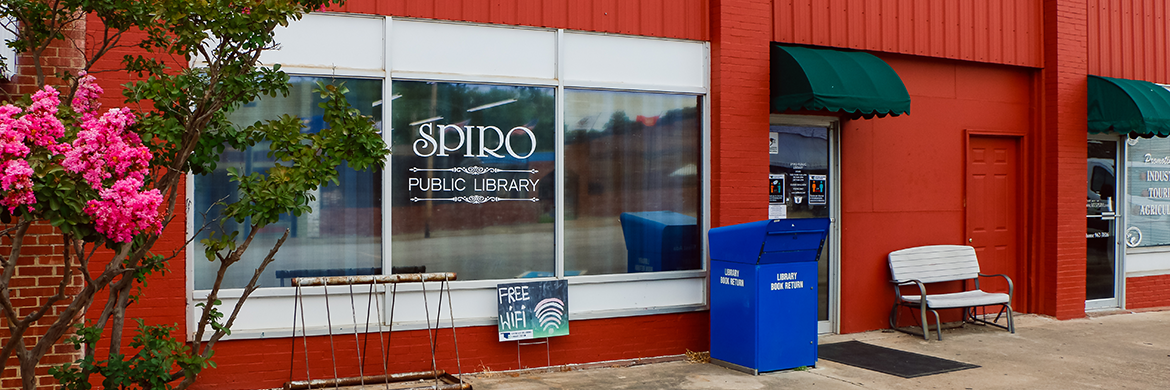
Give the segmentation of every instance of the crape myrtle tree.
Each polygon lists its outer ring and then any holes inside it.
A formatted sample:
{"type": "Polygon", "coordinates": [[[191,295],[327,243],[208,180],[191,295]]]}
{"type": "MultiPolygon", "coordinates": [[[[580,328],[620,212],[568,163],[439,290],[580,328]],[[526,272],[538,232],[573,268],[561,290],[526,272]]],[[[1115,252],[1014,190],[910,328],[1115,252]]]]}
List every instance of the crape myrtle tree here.
{"type": "MultiPolygon", "coordinates": [[[[241,105],[262,97],[288,94],[289,78],[276,67],[257,66],[261,51],[274,48],[273,30],[337,0],[2,0],[0,18],[17,22],[6,25],[18,38],[10,44],[36,67],[37,92],[0,106],[0,220],[6,248],[0,251],[0,307],[10,334],[0,350],[0,373],[13,355],[19,363],[24,389],[36,388],[35,367],[53,345],[66,340],[82,350],[80,360],[50,370],[64,388],[82,389],[99,380],[105,388],[186,388],[210,364],[216,342],[227,334],[245,299],[255,290],[258,278],[288,236],[288,230],[273,248],[249,248],[255,234],[282,214],[310,212],[311,191],[338,180],[338,167],[344,163],[359,170],[379,168],[389,152],[370,117],[362,116],[346,102],[344,85],[318,84],[327,129],[314,133],[304,131],[301,119],[287,115],[251,124],[231,124],[226,116],[241,105]],[[247,223],[245,230],[214,234],[204,241],[207,260],[218,262],[219,271],[206,304],[200,304],[194,338],[184,343],[174,338],[174,325],[137,323],[137,328],[126,332],[126,312],[150,274],[164,271],[167,261],[181,252],[159,253],[151,250],[166,229],[181,235],[186,223],[173,220],[183,175],[211,173],[225,148],[243,149],[267,141],[276,164],[264,173],[228,174],[239,186],[238,201],[224,204],[219,219],[247,223]],[[48,222],[61,237],[65,268],[55,292],[25,316],[18,315],[8,288],[21,263],[21,251],[31,224],[48,222]],[[88,31],[83,69],[77,74],[46,75],[43,54],[52,43],[68,39],[65,30],[88,15],[101,21],[100,29],[88,31]],[[124,85],[125,107],[102,110],[97,100],[102,91],[87,71],[104,56],[119,48],[134,47],[144,55],[126,55],[120,63],[137,81],[124,85]],[[268,252],[235,307],[222,309],[217,298],[224,273],[249,249],[268,252]],[[43,336],[29,344],[24,337],[30,326],[48,314],[57,316],[43,336]],[[67,80],[60,90],[44,84],[49,76],[67,80]],[[163,59],[197,64],[189,68],[168,68],[163,59]],[[109,341],[108,356],[96,356],[98,340],[109,341]],[[107,297],[103,306],[91,307],[98,295],[107,297]],[[76,274],[82,279],[80,287],[70,285],[76,274]]],[[[214,228],[217,221],[204,218],[201,228],[214,228]]]]}

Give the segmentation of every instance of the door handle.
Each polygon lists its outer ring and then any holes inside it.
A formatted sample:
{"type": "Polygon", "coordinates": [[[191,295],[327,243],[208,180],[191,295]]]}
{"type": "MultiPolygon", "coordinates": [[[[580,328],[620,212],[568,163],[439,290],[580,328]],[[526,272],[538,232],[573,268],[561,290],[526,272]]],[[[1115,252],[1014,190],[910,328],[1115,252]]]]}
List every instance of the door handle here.
{"type": "Polygon", "coordinates": [[[974,242],[973,241],[973,238],[969,238],[968,241],[970,243],[974,242]]]}

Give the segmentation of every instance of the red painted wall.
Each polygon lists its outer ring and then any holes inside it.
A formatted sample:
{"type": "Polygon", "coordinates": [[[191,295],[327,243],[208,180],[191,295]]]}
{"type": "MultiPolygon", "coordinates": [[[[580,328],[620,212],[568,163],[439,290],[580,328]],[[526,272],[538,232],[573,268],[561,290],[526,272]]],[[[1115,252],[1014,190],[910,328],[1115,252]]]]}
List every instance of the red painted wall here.
{"type": "Polygon", "coordinates": [[[841,158],[841,331],[847,333],[888,327],[886,320],[893,301],[887,258],[889,252],[908,247],[933,244],[963,244],[965,240],[965,189],[966,139],[968,130],[989,131],[1027,136],[1033,127],[1035,112],[1032,107],[1035,70],[897,55],[878,55],[898,73],[906,86],[912,102],[910,115],[844,122],[840,136],[841,158]]]}
{"type": "MultiPolygon", "coordinates": [[[[458,342],[457,362],[450,328],[438,331],[437,367],[456,374],[460,366],[464,372],[496,371],[567,364],[683,354],[688,351],[708,351],[708,317],[706,312],[695,312],[596,320],[576,320],[571,323],[570,335],[551,338],[547,354],[545,345],[522,346],[518,352],[515,342],[498,342],[497,327],[489,326],[457,328],[454,335],[458,342]]],[[[218,368],[206,370],[194,388],[200,389],[261,388],[278,387],[290,380],[303,380],[311,373],[313,379],[333,378],[333,364],[329,336],[309,337],[307,359],[303,339],[285,338],[221,342],[217,354],[218,368]],[[309,358],[309,374],[304,366],[309,358]]],[[[430,370],[431,362],[429,338],[425,330],[392,332],[388,341],[389,371],[393,373],[430,370]]],[[[359,367],[359,353],[353,334],[333,336],[339,378],[357,376],[359,367]]],[[[363,370],[367,375],[383,373],[377,333],[371,333],[363,370]]]]}
{"type": "MultiPolygon", "coordinates": [[[[186,238],[185,182],[180,184],[174,219],[164,229],[163,233],[153,249],[153,253],[173,258],[168,260],[165,273],[153,275],[142,289],[141,298],[127,309],[127,336],[123,341],[123,348],[127,348],[136,325],[133,319],[142,318],[147,325],[174,325],[177,329],[174,336],[183,341],[186,337],[186,260],[184,243],[186,238]]],[[[133,47],[120,47],[112,50],[94,63],[90,73],[97,77],[97,83],[105,90],[100,100],[103,110],[127,106],[122,92],[122,86],[136,79],[123,71],[116,71],[124,55],[139,55],[141,51],[133,47]]],[[[108,299],[108,289],[97,293],[86,318],[90,320],[96,319],[108,299]]],[[[91,274],[100,274],[112,256],[109,250],[103,248],[90,264],[91,274]]],[[[90,36],[101,36],[104,25],[95,17],[91,15],[87,18],[87,31],[90,36]]],[[[173,57],[166,60],[166,65],[175,69],[182,69],[188,65],[173,57]]],[[[110,340],[103,340],[98,343],[98,358],[105,358],[110,340]]],[[[143,38],[143,34],[130,32],[123,37],[123,43],[143,38]]],[[[94,38],[86,42],[89,57],[96,51],[94,38]]],[[[92,383],[100,386],[100,379],[95,376],[92,383]]],[[[144,111],[148,107],[133,107],[144,111]]]]}
{"type": "Polygon", "coordinates": [[[982,62],[1035,67],[1043,66],[1041,31],[1041,0],[898,0],[876,1],[854,0],[794,0],[790,1],[773,1],[775,41],[810,45],[827,46],[982,62]]]}

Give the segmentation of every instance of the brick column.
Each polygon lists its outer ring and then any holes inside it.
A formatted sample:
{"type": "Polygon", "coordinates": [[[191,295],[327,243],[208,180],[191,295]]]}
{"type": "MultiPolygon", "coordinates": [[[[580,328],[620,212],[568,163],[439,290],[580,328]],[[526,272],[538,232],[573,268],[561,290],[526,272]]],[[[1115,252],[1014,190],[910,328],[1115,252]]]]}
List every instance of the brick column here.
{"type": "Polygon", "coordinates": [[[772,5],[770,0],[711,0],[711,31],[712,49],[711,82],[712,86],[711,101],[712,226],[715,227],[767,218],[767,188],[764,183],[768,172],[767,136],[769,121],[770,44],[772,36],[772,5]]]}
{"type": "MultiPolygon", "coordinates": [[[[27,316],[42,305],[47,297],[55,294],[65,271],[61,232],[42,220],[30,227],[26,235],[21,257],[15,260],[18,268],[10,284],[9,291],[19,319],[27,316]]],[[[41,59],[47,84],[60,87],[65,84],[58,76],[61,72],[75,73],[84,66],[84,54],[76,48],[85,46],[85,21],[80,21],[71,26],[65,33],[68,41],[58,41],[44,51],[41,59]]],[[[8,95],[0,94],[0,101],[31,94],[37,90],[35,69],[30,56],[18,54],[16,75],[12,80],[0,81],[0,89],[8,95]]],[[[74,361],[82,355],[71,346],[59,342],[44,357],[36,370],[38,389],[54,389],[60,386],[48,373],[48,368],[74,361]]],[[[68,286],[66,299],[55,304],[50,312],[32,325],[24,335],[26,346],[31,347],[57,318],[57,314],[70,303],[70,297],[80,291],[83,281],[75,272],[68,286]]],[[[20,389],[22,384],[18,360],[13,356],[6,363],[6,368],[0,376],[0,390],[20,389]]],[[[10,334],[7,321],[0,315],[0,346],[8,342],[10,334]]],[[[4,237],[0,242],[0,253],[7,256],[11,249],[12,241],[4,237]]],[[[12,226],[0,223],[1,230],[12,226]]]]}
{"type": "Polygon", "coordinates": [[[1045,0],[1043,4],[1044,30],[1044,68],[1041,74],[1041,104],[1039,132],[1034,138],[1036,176],[1034,192],[1037,196],[1032,200],[1035,244],[1032,251],[1030,279],[1033,301],[1029,306],[1036,312],[1051,315],[1061,319],[1084,317],[1086,257],[1084,198],[1087,186],[1085,176],[1087,143],[1088,5],[1086,0],[1045,0]]]}

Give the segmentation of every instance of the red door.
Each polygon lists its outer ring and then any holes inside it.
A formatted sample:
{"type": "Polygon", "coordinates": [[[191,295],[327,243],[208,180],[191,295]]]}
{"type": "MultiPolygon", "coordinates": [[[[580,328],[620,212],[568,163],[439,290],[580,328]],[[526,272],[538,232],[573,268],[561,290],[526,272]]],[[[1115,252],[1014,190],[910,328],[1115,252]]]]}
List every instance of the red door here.
{"type": "MultiPolygon", "coordinates": [[[[969,147],[967,159],[966,218],[968,244],[975,248],[980,264],[981,272],[985,274],[1007,274],[1016,286],[1015,302],[1024,302],[1019,290],[1023,284],[1020,257],[1018,214],[1022,198],[1020,191],[1018,153],[1019,141],[1016,137],[973,136],[969,137],[969,147]]],[[[1007,293],[1007,283],[1001,278],[981,278],[980,283],[985,290],[1007,293]]]]}

